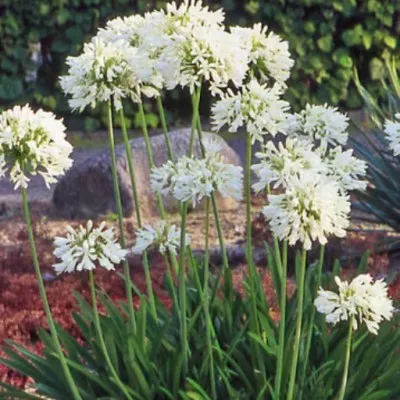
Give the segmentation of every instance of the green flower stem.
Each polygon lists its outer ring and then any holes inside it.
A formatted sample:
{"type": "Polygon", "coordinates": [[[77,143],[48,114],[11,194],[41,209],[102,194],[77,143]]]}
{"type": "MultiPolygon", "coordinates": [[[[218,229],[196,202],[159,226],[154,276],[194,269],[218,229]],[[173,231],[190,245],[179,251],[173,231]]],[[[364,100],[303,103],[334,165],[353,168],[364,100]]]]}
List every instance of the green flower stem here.
{"type": "Polygon", "coordinates": [[[348,376],[350,359],[351,353],[352,338],[353,326],[354,316],[351,316],[349,320],[349,325],[347,342],[346,347],[345,363],[343,373],[341,385],[337,400],[343,400],[345,397],[346,388],[348,376]]]}
{"type": "MultiPolygon", "coordinates": [[[[201,85],[197,91],[196,89],[192,95],[192,105],[193,111],[192,120],[191,135],[189,145],[189,156],[190,158],[193,154],[194,148],[195,136],[196,128],[198,128],[198,121],[200,121],[199,111],[199,107],[201,95],[201,85]]],[[[204,150],[202,146],[201,139],[200,142],[200,146],[203,152],[203,150],[204,150]]]]}
{"type": "MultiPolygon", "coordinates": [[[[112,165],[112,173],[114,193],[120,232],[120,243],[122,248],[126,249],[126,244],[124,232],[123,215],[121,198],[118,180],[115,150],[113,126],[112,104],[110,100],[108,103],[108,124],[109,142],[112,165]]],[[[131,323],[132,332],[136,332],[136,324],[132,293],[130,282],[131,282],[130,275],[130,268],[126,257],[123,262],[124,273],[125,289],[128,303],[129,317],[130,325],[131,323]]]]}
{"type": "MultiPolygon", "coordinates": [[[[121,108],[120,114],[120,118],[123,137],[126,154],[127,158],[130,177],[134,201],[135,203],[135,210],[138,228],[142,228],[142,223],[136,182],[135,173],[133,162],[132,150],[130,145],[125,122],[125,118],[123,108],[121,108]]],[[[147,254],[146,249],[143,254],[143,260],[145,275],[147,289],[150,306],[152,314],[155,319],[157,318],[154,296],[153,288],[151,279],[147,254]]]]}
{"type": "Polygon", "coordinates": [[[33,232],[28,200],[27,193],[25,188],[21,188],[24,214],[26,222],[31,252],[32,254],[33,264],[39,288],[41,299],[43,303],[44,309],[48,322],[51,334],[52,340],[62,367],[67,383],[75,400],[82,400],[81,396],[70,371],[59,340],[56,327],[52,315],[51,310],[49,305],[43,280],[40,269],[33,232]]]}
{"type": "Polygon", "coordinates": [[[95,285],[94,278],[94,274],[91,269],[89,272],[89,278],[92,304],[94,315],[94,323],[100,346],[102,352],[110,372],[115,382],[120,388],[124,395],[127,399],[134,400],[127,391],[124,385],[121,381],[112,363],[105,343],[100,321],[97,304],[95,285]]]}
{"type": "MultiPolygon", "coordinates": [[[[301,384],[301,390],[299,396],[299,400],[303,399],[302,398],[305,381],[308,364],[311,347],[316,310],[315,306],[313,306],[311,312],[310,321],[307,335],[306,340],[306,344],[304,353],[300,384],[301,384]]],[[[313,295],[313,299],[315,299],[317,295],[318,290],[321,285],[322,273],[323,265],[324,261],[325,245],[321,245],[320,248],[319,261],[317,266],[316,277],[316,282],[313,295]]]]}
{"type": "Polygon", "coordinates": [[[169,137],[168,133],[168,129],[166,121],[165,114],[162,102],[161,96],[157,96],[157,105],[163,131],[166,143],[167,148],[168,158],[169,160],[174,161],[174,159],[172,147],[169,137]]]}
{"type": "MultiPolygon", "coordinates": [[[[139,102],[139,112],[142,126],[142,130],[146,146],[147,155],[148,157],[148,161],[150,169],[153,169],[155,165],[154,162],[152,150],[146,121],[145,114],[142,102],[139,102]]],[[[166,220],[166,214],[164,206],[162,200],[161,195],[158,193],[156,196],[157,201],[157,205],[160,213],[161,219],[166,220]]]]}
{"type": "Polygon", "coordinates": [[[246,242],[246,256],[249,269],[250,291],[250,298],[252,311],[253,327],[256,334],[260,337],[261,333],[257,316],[257,305],[255,283],[257,273],[253,258],[252,245],[252,228],[251,205],[251,165],[252,149],[251,136],[247,135],[247,144],[245,174],[245,185],[246,207],[246,229],[247,233],[246,242]]]}
{"type": "Polygon", "coordinates": [[[183,357],[183,369],[185,375],[188,368],[188,348],[187,325],[187,318],[186,289],[185,267],[186,233],[186,221],[188,204],[186,201],[182,206],[182,212],[180,245],[179,262],[179,298],[180,302],[181,322],[181,337],[183,357]]]}
{"type": "Polygon", "coordinates": [[[131,182],[133,196],[135,204],[135,210],[137,222],[139,229],[142,225],[139,203],[137,188],[133,160],[132,150],[130,145],[126,126],[124,112],[122,107],[120,113],[120,119],[123,137],[124,144],[126,153],[131,182]]]}
{"type": "Polygon", "coordinates": [[[145,276],[146,285],[147,289],[150,307],[150,310],[155,321],[157,321],[157,313],[155,299],[153,289],[149,263],[148,259],[148,255],[147,251],[143,251],[143,261],[145,276]]]}
{"type": "Polygon", "coordinates": [[[171,288],[172,293],[173,301],[178,311],[179,311],[179,305],[178,298],[176,293],[175,286],[171,270],[170,261],[169,263],[168,257],[166,253],[164,253],[163,256],[166,267],[167,273],[166,273],[169,284],[171,288]]]}
{"type": "Polygon", "coordinates": [[[205,210],[205,246],[204,269],[204,286],[203,290],[204,298],[204,308],[205,316],[207,323],[207,329],[206,334],[207,346],[210,359],[210,375],[212,398],[217,400],[217,393],[215,377],[214,358],[212,343],[212,322],[210,314],[209,293],[209,222],[210,204],[210,200],[207,196],[205,210]]]}
{"type": "Polygon", "coordinates": [[[305,275],[307,255],[307,251],[303,248],[301,259],[300,272],[299,270],[300,275],[297,279],[298,286],[297,289],[297,309],[296,326],[294,342],[293,346],[293,350],[292,363],[290,373],[289,387],[287,396],[287,400],[292,400],[294,397],[294,393],[296,378],[298,360],[300,345],[303,312],[304,294],[305,275]]]}
{"type": "Polygon", "coordinates": [[[277,368],[275,383],[275,395],[277,399],[280,399],[282,377],[283,373],[284,356],[285,344],[285,336],[286,314],[286,302],[287,272],[287,255],[288,243],[286,239],[282,246],[282,273],[281,282],[280,303],[279,307],[280,311],[279,334],[277,368]]]}
{"type": "MultiPolygon", "coordinates": [[[[233,294],[233,286],[231,272],[229,266],[229,262],[223,233],[218,210],[215,194],[213,191],[211,194],[211,199],[214,218],[218,236],[219,244],[221,249],[223,268],[225,284],[226,289],[225,293],[231,301],[233,294]]],[[[198,111],[199,102],[197,102],[194,94],[192,100],[192,104],[197,105],[197,112],[194,108],[193,113],[197,115],[197,120],[194,125],[197,126],[198,135],[200,144],[201,154],[203,158],[206,156],[205,149],[203,145],[203,134],[201,122],[198,111]]],[[[201,98],[200,97],[200,89],[199,87],[197,99],[201,98]]],[[[218,286],[218,280],[216,284],[218,286]]]]}

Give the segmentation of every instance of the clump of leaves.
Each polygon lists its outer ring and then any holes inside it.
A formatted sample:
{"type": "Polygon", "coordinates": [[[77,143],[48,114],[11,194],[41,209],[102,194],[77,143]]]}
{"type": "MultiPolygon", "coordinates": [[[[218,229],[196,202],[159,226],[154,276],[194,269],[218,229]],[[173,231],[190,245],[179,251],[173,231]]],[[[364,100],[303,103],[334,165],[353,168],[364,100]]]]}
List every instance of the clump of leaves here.
{"type": "Polygon", "coordinates": [[[356,72],[354,79],[360,94],[363,98],[368,116],[367,124],[356,124],[362,135],[352,138],[356,150],[368,163],[368,176],[370,183],[367,192],[359,194],[361,209],[375,216],[376,220],[391,227],[396,231],[400,231],[400,158],[394,156],[388,145],[383,128],[386,119],[394,120],[394,114],[400,112],[400,80],[399,76],[400,66],[400,59],[386,60],[387,77],[381,80],[381,85],[386,94],[386,99],[380,103],[369,93],[363,85],[356,72]]]}
{"type": "MultiPolygon", "coordinates": [[[[126,389],[133,399],[206,399],[211,400],[211,380],[215,379],[218,399],[274,399],[273,384],[276,366],[278,327],[270,316],[270,309],[261,285],[262,275],[254,277],[262,336],[254,335],[250,326],[251,307],[247,296],[240,296],[237,292],[227,293],[217,273],[207,289],[204,285],[202,261],[190,256],[190,271],[186,293],[188,308],[188,332],[190,354],[187,373],[183,373],[179,325],[179,307],[175,302],[170,309],[157,302],[157,321],[152,318],[145,296],[141,298],[141,303],[136,315],[136,332],[131,332],[126,319],[127,311],[124,304],[116,304],[104,293],[99,297],[105,311],[100,318],[109,355],[126,389]],[[214,371],[211,371],[205,336],[207,320],[204,313],[203,290],[209,291],[211,318],[213,322],[213,343],[214,371]],[[254,367],[256,357],[261,359],[264,369],[260,371],[254,367]]],[[[364,400],[395,399],[400,393],[400,360],[398,353],[400,342],[400,331],[394,328],[400,321],[398,316],[392,324],[382,324],[378,337],[372,337],[363,328],[356,331],[346,398],[364,400]]],[[[68,363],[84,400],[123,398],[119,387],[110,376],[96,334],[92,307],[81,295],[75,295],[81,309],[73,316],[85,340],[79,341],[58,326],[58,332],[68,358],[68,363]]],[[[329,400],[337,392],[340,385],[346,341],[346,329],[327,329],[323,317],[318,317],[314,321],[310,360],[305,360],[300,353],[301,368],[305,368],[305,378],[297,383],[297,398],[329,400]]],[[[38,396],[28,394],[3,383],[0,398],[39,399],[39,395],[62,400],[70,400],[57,355],[48,332],[41,330],[40,337],[44,345],[43,355],[39,356],[12,341],[3,349],[8,357],[0,361],[9,367],[34,378],[38,396]]],[[[296,315],[296,296],[292,296],[288,305],[286,329],[288,344],[285,356],[285,365],[290,365],[292,353],[290,344],[294,338],[296,315]]],[[[315,275],[316,263],[308,266],[305,297],[306,310],[304,324],[308,329],[315,290],[315,275]]],[[[279,268],[274,261],[275,255],[270,251],[269,264],[275,283],[279,283],[279,268]]],[[[362,257],[357,274],[365,270],[367,257],[362,257]]],[[[323,278],[325,287],[333,280],[330,273],[323,278]]],[[[172,298],[176,289],[166,281],[169,292],[172,298]]],[[[287,367],[283,376],[284,388],[289,378],[287,367]]],[[[248,280],[243,283],[247,294],[250,287],[248,280]]],[[[337,262],[333,274],[339,274],[340,266],[337,262]]],[[[300,264],[300,256],[297,256],[296,265],[300,264]]]]}

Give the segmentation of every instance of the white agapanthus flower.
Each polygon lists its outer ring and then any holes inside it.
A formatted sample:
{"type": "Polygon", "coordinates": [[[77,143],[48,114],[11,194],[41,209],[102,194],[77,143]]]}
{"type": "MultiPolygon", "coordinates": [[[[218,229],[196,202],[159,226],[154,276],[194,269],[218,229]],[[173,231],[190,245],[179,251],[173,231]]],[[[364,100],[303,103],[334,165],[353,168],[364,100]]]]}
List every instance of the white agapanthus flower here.
{"type": "Polygon", "coordinates": [[[224,163],[218,151],[218,146],[214,143],[204,142],[207,154],[206,158],[200,159],[190,158],[185,156],[178,160],[175,164],[170,161],[160,167],[153,169],[151,177],[151,186],[153,191],[165,195],[171,194],[177,200],[182,202],[191,201],[194,207],[198,203],[205,197],[210,197],[212,193],[218,192],[224,197],[231,197],[239,201],[242,199],[243,174],[242,167],[224,163]]]}
{"type": "MultiPolygon", "coordinates": [[[[175,225],[168,226],[167,221],[159,221],[154,226],[146,225],[142,228],[137,230],[136,235],[136,242],[132,250],[133,253],[138,255],[142,253],[151,246],[158,246],[160,253],[164,254],[167,250],[176,255],[180,245],[180,239],[181,233],[180,229],[177,229],[175,225]]],[[[190,245],[190,234],[185,234],[185,244],[190,245]]]]}
{"type": "Polygon", "coordinates": [[[267,33],[267,27],[258,23],[251,28],[235,27],[231,28],[231,32],[236,36],[245,50],[249,55],[250,68],[257,74],[260,74],[260,78],[265,82],[272,79],[281,85],[285,85],[286,80],[290,77],[290,71],[294,64],[294,62],[290,55],[288,42],[283,40],[277,35],[272,32],[267,33]]]}
{"type": "Polygon", "coordinates": [[[195,26],[182,28],[178,33],[171,37],[171,43],[162,50],[156,66],[157,69],[164,79],[167,88],[172,89],[179,85],[183,87],[188,87],[191,93],[204,82],[209,82],[212,95],[221,94],[221,90],[227,87],[230,81],[237,87],[241,86],[248,69],[247,53],[241,49],[235,37],[220,27],[195,26]]]}
{"type": "Polygon", "coordinates": [[[283,129],[288,136],[301,138],[320,145],[323,149],[327,148],[328,144],[333,145],[346,145],[348,138],[348,117],[344,114],[340,113],[337,109],[326,105],[321,106],[317,105],[311,105],[307,104],[306,109],[298,113],[289,116],[283,129]]]}
{"type": "Polygon", "coordinates": [[[327,172],[326,166],[319,153],[314,150],[312,145],[295,139],[287,138],[285,143],[279,142],[277,146],[271,141],[267,142],[262,151],[256,154],[260,161],[258,164],[253,164],[252,169],[256,174],[258,181],[252,186],[255,191],[259,192],[266,189],[269,185],[273,184],[271,188],[277,188],[281,186],[285,187],[292,178],[306,170],[308,174],[322,174],[327,172]]]}
{"type": "Polygon", "coordinates": [[[140,33],[145,23],[145,18],[142,16],[137,14],[126,17],[118,17],[108,21],[105,28],[100,28],[98,32],[97,36],[101,38],[107,42],[117,42],[122,40],[128,42],[131,46],[136,47],[141,44],[141,37],[140,33]]]}
{"type": "Polygon", "coordinates": [[[374,334],[378,334],[379,325],[384,319],[390,320],[393,314],[394,309],[392,301],[388,296],[388,290],[386,284],[383,280],[375,280],[368,274],[361,274],[354,279],[350,284],[346,281],[341,281],[339,277],[335,277],[335,281],[339,289],[339,293],[323,290],[321,287],[315,300],[315,306],[320,313],[326,314],[326,321],[335,325],[341,321],[346,321],[353,315],[353,329],[355,330],[364,323],[369,331],[374,334]]]}
{"type": "Polygon", "coordinates": [[[55,114],[41,110],[34,112],[29,105],[15,107],[0,113],[0,178],[9,173],[10,179],[15,185],[15,189],[20,186],[24,188],[28,187],[29,176],[38,174],[42,176],[47,186],[56,182],[56,177],[63,175],[65,171],[71,167],[73,160],[69,157],[72,151],[72,147],[65,139],[65,127],[61,119],[56,119],[55,114]]]}
{"type": "Polygon", "coordinates": [[[389,146],[395,156],[396,156],[400,155],[400,113],[399,113],[394,116],[398,120],[396,121],[385,120],[384,131],[385,132],[388,142],[389,140],[389,146]]]}
{"type": "Polygon", "coordinates": [[[305,171],[298,176],[294,176],[290,183],[286,185],[285,193],[281,194],[268,196],[269,204],[262,209],[265,216],[269,221],[271,229],[275,236],[281,240],[287,240],[291,246],[299,241],[303,243],[304,249],[309,250],[313,241],[318,240],[320,244],[325,244],[329,236],[345,237],[346,229],[349,225],[350,202],[348,196],[341,193],[337,182],[322,175],[310,174],[305,171]]]}
{"type": "Polygon", "coordinates": [[[105,226],[105,222],[101,223],[97,228],[94,228],[92,221],[88,221],[86,227],[80,225],[78,229],[76,230],[69,226],[67,229],[67,233],[66,237],[56,237],[54,241],[55,250],[53,254],[57,257],[61,259],[61,262],[54,265],[55,271],[59,274],[66,272],[71,273],[75,271],[91,270],[95,269],[97,263],[102,267],[108,270],[114,270],[116,264],[118,264],[127,256],[127,251],[120,246],[117,242],[112,228],[104,230],[105,226]]]}
{"type": "Polygon", "coordinates": [[[141,93],[149,97],[157,96],[161,79],[154,79],[154,63],[146,53],[129,45],[128,41],[122,40],[114,42],[108,42],[97,36],[91,42],[84,45],[83,53],[76,57],[67,57],[67,64],[69,68],[67,75],[60,78],[60,84],[65,93],[71,95],[69,102],[71,108],[81,111],[88,106],[95,107],[97,103],[105,102],[112,100],[116,109],[122,109],[122,98],[130,98],[134,101],[139,102],[141,93]]]}
{"type": "Polygon", "coordinates": [[[367,181],[359,178],[365,177],[368,163],[353,156],[353,150],[349,149],[344,151],[338,146],[330,151],[325,159],[328,170],[328,175],[338,182],[341,190],[345,191],[360,190],[365,190],[367,186],[367,181]]]}
{"type": "Polygon", "coordinates": [[[214,27],[223,25],[225,18],[224,12],[222,8],[215,10],[215,11],[204,5],[202,0],[184,0],[179,6],[174,2],[167,4],[167,14],[170,20],[182,27],[190,26],[191,27],[197,26],[214,27]]]}
{"type": "Polygon", "coordinates": [[[212,106],[212,123],[215,130],[218,131],[226,124],[230,132],[236,132],[240,127],[245,126],[252,138],[253,144],[256,140],[263,141],[263,136],[270,134],[274,136],[281,131],[285,124],[289,107],[289,103],[280,98],[283,93],[281,88],[278,84],[269,89],[266,85],[261,84],[253,78],[248,85],[242,87],[242,91],[235,94],[230,90],[218,101],[212,106]]]}

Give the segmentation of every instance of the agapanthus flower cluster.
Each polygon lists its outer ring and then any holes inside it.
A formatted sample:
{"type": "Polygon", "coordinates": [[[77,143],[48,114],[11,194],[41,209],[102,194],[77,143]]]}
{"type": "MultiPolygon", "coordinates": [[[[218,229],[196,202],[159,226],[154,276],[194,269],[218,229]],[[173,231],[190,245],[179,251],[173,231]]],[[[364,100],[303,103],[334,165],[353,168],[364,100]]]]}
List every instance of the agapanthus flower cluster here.
{"type": "Polygon", "coordinates": [[[297,140],[288,138],[285,143],[280,141],[276,146],[272,141],[268,141],[261,152],[255,154],[260,159],[260,163],[252,165],[252,169],[258,178],[257,182],[252,185],[253,189],[257,192],[264,190],[269,186],[273,189],[289,185],[292,179],[305,171],[309,174],[322,174],[328,171],[319,153],[315,151],[312,144],[297,140]]]}
{"type": "Polygon", "coordinates": [[[61,119],[56,119],[55,114],[41,110],[34,112],[28,105],[22,106],[17,106],[0,114],[0,178],[8,172],[11,180],[15,185],[15,189],[20,186],[26,189],[31,175],[38,174],[42,176],[47,186],[56,182],[56,178],[72,166],[72,161],[69,157],[72,151],[72,147],[65,139],[65,127],[61,119]]]}
{"type": "Polygon", "coordinates": [[[117,242],[112,228],[106,229],[105,221],[95,228],[92,221],[88,221],[86,227],[80,225],[76,230],[69,226],[67,229],[67,233],[66,237],[56,237],[54,241],[55,248],[54,255],[62,260],[61,262],[54,265],[55,271],[59,274],[66,272],[71,273],[75,271],[91,270],[95,269],[97,264],[108,270],[114,270],[116,264],[118,264],[127,256],[127,251],[120,246],[117,242]]]}
{"type": "Polygon", "coordinates": [[[324,159],[324,161],[327,166],[327,174],[338,182],[341,190],[345,192],[356,190],[362,191],[366,189],[367,185],[367,181],[359,178],[365,177],[367,169],[367,165],[366,162],[357,158],[353,154],[353,150],[349,149],[344,151],[339,145],[329,151],[327,155],[324,159]]]}
{"type": "Polygon", "coordinates": [[[161,84],[161,79],[156,77],[153,72],[153,63],[147,54],[132,47],[124,39],[113,42],[107,42],[100,37],[96,37],[90,42],[85,44],[82,55],[67,58],[68,74],[60,78],[60,84],[65,93],[71,95],[69,102],[70,107],[81,111],[88,106],[95,107],[97,103],[106,102],[112,100],[116,110],[122,108],[122,99],[127,98],[139,102],[141,92],[150,98],[156,95],[161,84]]]}
{"type": "Polygon", "coordinates": [[[214,143],[205,142],[205,147],[208,155],[205,158],[199,159],[188,157],[181,157],[175,164],[170,161],[158,168],[153,169],[151,177],[152,191],[165,195],[169,194],[179,201],[183,202],[190,201],[194,206],[200,202],[204,197],[210,197],[212,193],[218,192],[224,197],[231,197],[237,200],[241,200],[242,196],[243,174],[242,167],[224,163],[222,158],[218,152],[218,146],[214,143]]]}
{"type": "Polygon", "coordinates": [[[251,136],[253,144],[256,141],[263,141],[263,137],[269,134],[273,136],[280,132],[285,125],[289,108],[289,103],[280,98],[283,93],[282,87],[276,84],[271,89],[253,78],[248,85],[242,87],[242,90],[236,94],[230,90],[215,103],[212,108],[212,121],[214,129],[218,131],[226,124],[230,132],[236,132],[240,127],[245,126],[248,134],[251,136]]]}
{"type": "Polygon", "coordinates": [[[162,18],[159,14],[155,22],[148,26],[147,34],[153,38],[152,43],[160,42],[160,46],[157,46],[158,57],[157,68],[164,79],[167,89],[172,89],[177,86],[189,87],[191,93],[204,82],[209,82],[212,95],[220,92],[232,81],[237,87],[242,84],[248,70],[248,54],[241,46],[238,38],[226,31],[223,24],[225,16],[221,10],[211,11],[199,1],[184,1],[179,7],[174,3],[167,6],[167,11],[162,18]]]}
{"type": "Polygon", "coordinates": [[[326,321],[335,325],[341,321],[346,321],[353,316],[353,329],[355,330],[364,323],[369,331],[374,334],[378,334],[379,325],[384,319],[390,320],[393,314],[394,308],[391,300],[388,296],[388,291],[386,283],[382,280],[375,280],[368,274],[362,274],[353,279],[350,284],[346,281],[341,281],[339,277],[335,277],[335,281],[339,289],[339,294],[319,288],[318,296],[315,300],[315,306],[320,313],[326,314],[326,321]]]}
{"type": "MultiPolygon", "coordinates": [[[[167,250],[176,255],[180,245],[181,231],[174,225],[169,226],[166,221],[159,221],[154,226],[146,225],[142,228],[138,229],[136,233],[136,242],[131,251],[135,254],[141,254],[151,246],[157,246],[161,254],[164,254],[167,250]]],[[[190,234],[185,234],[185,244],[190,245],[190,234]]]]}
{"type": "Polygon", "coordinates": [[[327,148],[328,145],[346,145],[348,138],[348,117],[344,114],[340,113],[336,108],[325,105],[321,106],[317,105],[311,105],[307,104],[305,110],[289,116],[286,122],[284,129],[285,133],[290,137],[296,137],[316,143],[322,148],[327,148]]]}
{"type": "Polygon", "coordinates": [[[248,54],[242,47],[237,37],[226,31],[223,24],[224,20],[224,14],[222,10],[212,11],[200,1],[190,1],[186,0],[178,6],[174,3],[168,4],[166,10],[147,13],[143,17],[137,16],[118,18],[108,22],[105,28],[99,30],[98,36],[110,42],[124,41],[148,62],[148,71],[153,71],[153,79],[162,80],[162,84],[168,89],[172,89],[179,85],[183,87],[189,87],[191,92],[203,82],[208,80],[213,94],[217,93],[231,81],[237,86],[241,85],[248,69],[248,54]]]}
{"type": "Polygon", "coordinates": [[[320,244],[326,244],[328,236],[344,237],[349,223],[350,204],[349,196],[341,193],[337,182],[323,175],[317,175],[305,171],[298,176],[294,176],[286,187],[284,194],[268,195],[269,203],[262,211],[269,221],[271,229],[277,238],[281,240],[287,240],[291,246],[300,241],[303,245],[304,249],[308,250],[312,247],[312,242],[318,240],[320,244]]]}
{"type": "Polygon", "coordinates": [[[231,31],[235,37],[237,37],[248,54],[251,71],[260,76],[262,82],[266,82],[271,79],[283,86],[290,75],[290,71],[294,64],[293,60],[290,56],[288,42],[283,40],[277,35],[272,32],[268,32],[268,28],[258,23],[253,26],[253,28],[233,27],[231,31]]]}
{"type": "Polygon", "coordinates": [[[385,120],[384,131],[385,132],[388,142],[389,140],[389,146],[395,156],[396,156],[400,155],[400,113],[396,114],[395,113],[395,118],[398,120],[396,121],[385,120]]]}

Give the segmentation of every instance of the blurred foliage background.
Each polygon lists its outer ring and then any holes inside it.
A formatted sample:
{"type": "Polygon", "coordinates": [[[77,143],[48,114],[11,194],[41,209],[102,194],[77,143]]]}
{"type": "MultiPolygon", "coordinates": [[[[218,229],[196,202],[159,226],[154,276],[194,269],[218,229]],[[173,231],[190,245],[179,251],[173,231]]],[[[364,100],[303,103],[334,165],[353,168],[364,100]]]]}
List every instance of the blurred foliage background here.
{"type": "MultiPolygon", "coordinates": [[[[380,82],[386,72],[383,66],[385,58],[400,53],[400,0],[223,0],[219,1],[207,0],[211,7],[224,7],[227,17],[227,23],[248,26],[260,21],[289,41],[291,53],[296,63],[289,82],[286,96],[296,110],[306,103],[329,103],[347,110],[361,107],[362,101],[352,81],[354,69],[358,70],[360,80],[371,95],[379,101],[385,94],[380,82]]],[[[28,102],[52,111],[64,117],[69,128],[91,131],[101,128],[106,114],[100,109],[87,111],[82,115],[72,114],[58,84],[58,77],[65,72],[65,57],[79,53],[83,44],[107,20],[116,16],[151,10],[165,6],[166,0],[0,0],[0,109],[14,104],[28,102]]],[[[175,118],[178,109],[182,116],[190,101],[175,92],[171,92],[165,101],[170,119],[175,118]]],[[[150,103],[145,106],[149,125],[154,127],[158,125],[158,118],[150,103]]],[[[138,125],[134,109],[131,105],[126,111],[128,126],[138,125]]],[[[203,102],[204,111],[209,105],[206,97],[203,102]]]]}

